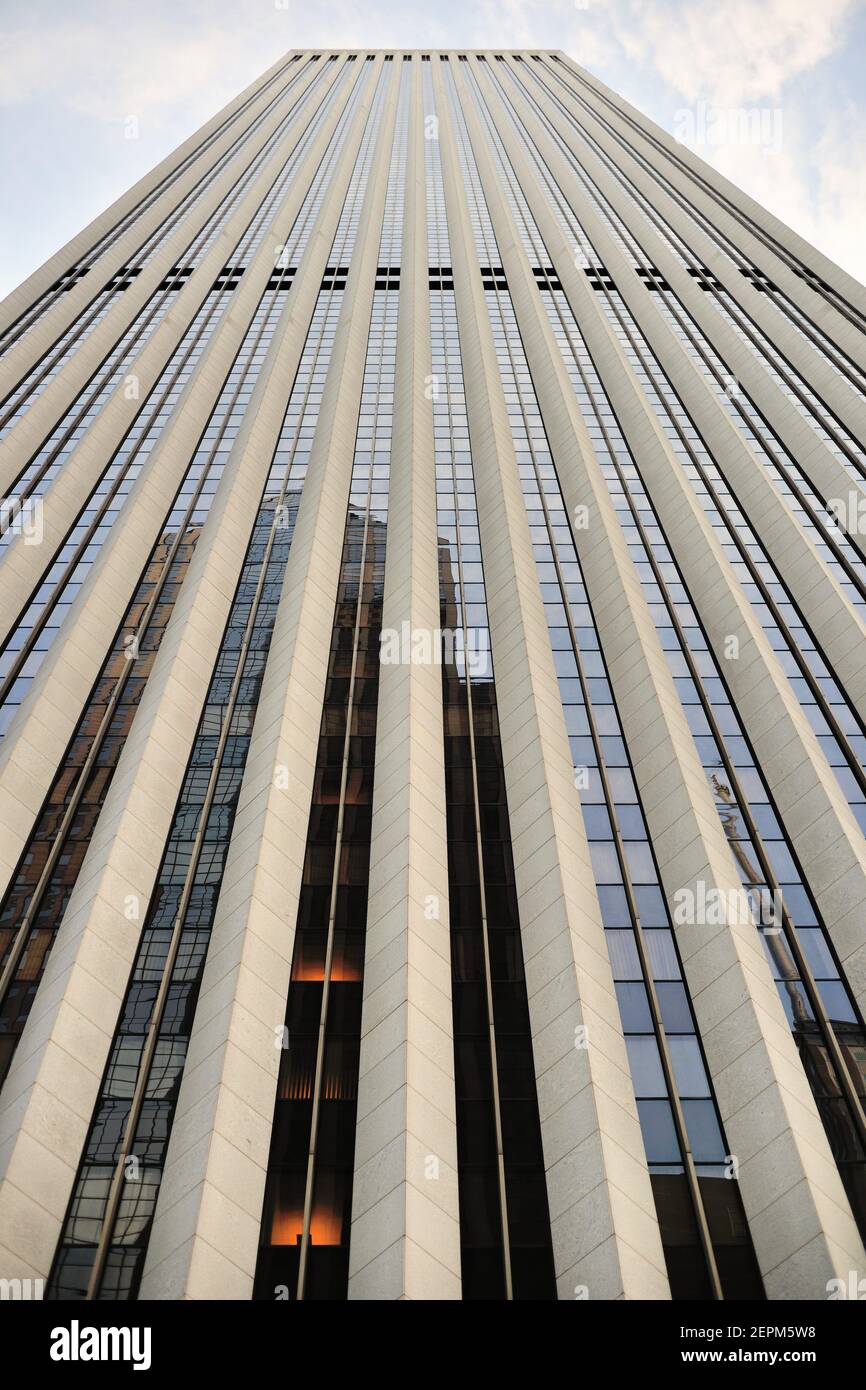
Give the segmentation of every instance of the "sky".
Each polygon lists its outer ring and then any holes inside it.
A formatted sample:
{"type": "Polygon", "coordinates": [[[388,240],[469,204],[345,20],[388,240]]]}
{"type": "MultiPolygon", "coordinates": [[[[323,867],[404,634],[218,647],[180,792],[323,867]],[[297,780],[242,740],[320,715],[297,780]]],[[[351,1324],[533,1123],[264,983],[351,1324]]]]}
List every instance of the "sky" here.
{"type": "Polygon", "coordinates": [[[146,0],[0,0],[0,176],[7,195],[0,210],[0,299],[288,49],[299,47],[555,48],[563,50],[697,152],[861,281],[866,280],[866,0],[574,0],[366,0],[146,0]]]}

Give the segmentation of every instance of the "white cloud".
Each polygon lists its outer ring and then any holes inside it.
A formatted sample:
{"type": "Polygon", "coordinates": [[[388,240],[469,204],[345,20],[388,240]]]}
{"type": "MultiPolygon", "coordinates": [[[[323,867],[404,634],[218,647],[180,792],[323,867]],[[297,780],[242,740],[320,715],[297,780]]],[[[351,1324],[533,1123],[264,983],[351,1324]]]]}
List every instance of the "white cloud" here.
{"type": "MultiPolygon", "coordinates": [[[[191,100],[214,106],[214,88],[220,91],[244,63],[243,47],[219,29],[193,37],[155,35],[143,19],[114,29],[62,21],[45,30],[24,28],[4,34],[0,63],[0,102],[7,106],[45,102],[61,104],[77,115],[102,121],[116,121],[131,113],[155,113],[191,100]]],[[[273,60],[266,48],[259,66],[273,60]]],[[[253,67],[247,80],[256,75],[253,67]]]]}
{"type": "MultiPolygon", "coordinates": [[[[0,33],[0,107],[39,102],[61,104],[78,117],[114,123],[133,113],[157,123],[169,118],[174,127],[178,108],[187,107],[192,113],[184,133],[189,135],[196,122],[215,111],[291,48],[317,45],[321,40],[321,18],[314,8],[292,0],[289,9],[280,9],[270,0],[189,0],[181,7],[160,1],[143,7],[135,0],[114,0],[109,23],[98,5],[85,6],[94,17],[52,18],[49,23],[28,19],[0,33]]],[[[339,35],[339,46],[383,45],[389,41],[387,20],[371,4],[364,15],[351,0],[328,0],[328,28],[339,35]]]]}
{"type": "Polygon", "coordinates": [[[779,150],[748,146],[724,146],[712,151],[701,151],[720,171],[843,268],[860,279],[866,278],[863,229],[866,224],[866,174],[861,160],[851,160],[849,151],[866,147],[866,114],[850,105],[825,116],[819,134],[790,108],[786,110],[783,140],[779,150]]]}
{"type": "Polygon", "coordinates": [[[847,21],[858,6],[853,0],[742,0],[727,0],[722,4],[696,4],[691,0],[679,0],[663,5],[654,0],[622,0],[609,8],[611,27],[629,60],[642,67],[649,67],[691,101],[704,100],[724,106],[778,98],[785,85],[829,56],[841,41],[847,21]]]}
{"type": "MultiPolygon", "coordinates": [[[[713,5],[686,0],[613,0],[602,6],[591,0],[590,8],[569,27],[575,59],[607,80],[621,91],[627,82],[639,107],[653,103],[652,115],[669,131],[679,134],[690,112],[695,125],[702,110],[712,125],[714,108],[732,133],[738,131],[737,111],[763,116],[773,137],[767,146],[732,139],[730,143],[704,144],[695,151],[852,274],[866,279],[866,252],[862,229],[866,222],[866,176],[863,161],[849,153],[863,148],[866,120],[862,105],[840,105],[829,76],[821,78],[822,100],[816,100],[813,82],[820,64],[841,53],[849,23],[863,0],[733,0],[713,5]]],[[[738,129],[749,128],[743,118],[738,129]]]]}

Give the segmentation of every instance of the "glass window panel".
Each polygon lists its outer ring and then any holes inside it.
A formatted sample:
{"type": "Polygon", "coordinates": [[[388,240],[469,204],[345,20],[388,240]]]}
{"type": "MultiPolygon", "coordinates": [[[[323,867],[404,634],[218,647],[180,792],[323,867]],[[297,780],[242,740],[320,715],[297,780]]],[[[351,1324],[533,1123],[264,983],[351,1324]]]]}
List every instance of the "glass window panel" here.
{"type": "Polygon", "coordinates": [[[696,1162],[701,1163],[719,1162],[725,1158],[725,1150],[712,1100],[684,1100],[682,1104],[688,1136],[696,1162]]]}
{"type": "Polygon", "coordinates": [[[620,981],[639,980],[643,978],[633,932],[629,930],[606,931],[606,938],[614,979],[620,981]]]}
{"type": "Polygon", "coordinates": [[[655,1037],[639,1036],[626,1037],[626,1042],[630,1067],[635,1093],[638,1098],[666,1096],[667,1090],[657,1044],[655,1037]]]}
{"type": "Polygon", "coordinates": [[[671,930],[648,930],[643,933],[648,955],[650,959],[654,980],[678,980],[681,976],[671,930]]]}
{"type": "Polygon", "coordinates": [[[670,1104],[667,1100],[644,1100],[637,1100],[638,1113],[648,1162],[666,1164],[681,1162],[681,1154],[672,1115],[670,1104]]]}
{"type": "Polygon", "coordinates": [[[623,1029],[626,1033],[652,1033],[652,1019],[645,987],[640,983],[623,983],[615,985],[623,1029]]]}
{"type": "Polygon", "coordinates": [[[681,1097],[708,1097],[710,1092],[698,1042],[696,1037],[672,1036],[668,1041],[677,1089],[681,1097]]]}

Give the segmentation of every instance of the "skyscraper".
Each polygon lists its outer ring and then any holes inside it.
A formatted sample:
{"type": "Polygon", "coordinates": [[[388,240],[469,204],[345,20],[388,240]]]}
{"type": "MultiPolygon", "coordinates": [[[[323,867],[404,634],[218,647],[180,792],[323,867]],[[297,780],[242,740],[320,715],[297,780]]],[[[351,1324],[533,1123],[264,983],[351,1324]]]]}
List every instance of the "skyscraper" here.
{"type": "Polygon", "coordinates": [[[41,268],[0,306],[0,744],[0,1278],[44,1280],[47,1299],[825,1299],[833,1281],[866,1276],[866,401],[866,290],[561,52],[293,51],[41,268]]]}

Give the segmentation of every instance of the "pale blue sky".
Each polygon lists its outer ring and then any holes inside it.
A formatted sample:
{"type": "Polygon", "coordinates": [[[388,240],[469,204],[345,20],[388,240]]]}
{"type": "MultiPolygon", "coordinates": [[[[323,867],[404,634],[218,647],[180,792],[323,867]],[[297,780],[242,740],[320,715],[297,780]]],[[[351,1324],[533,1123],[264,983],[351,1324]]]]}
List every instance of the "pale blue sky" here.
{"type": "Polygon", "coordinates": [[[714,132],[722,129],[710,108],[763,110],[773,137],[761,145],[736,140],[702,145],[698,151],[861,280],[866,280],[866,99],[866,0],[666,0],[437,0],[429,5],[388,0],[150,0],[0,0],[0,171],[6,195],[0,215],[0,298],[277,58],[293,46],[538,47],[563,49],[667,128],[682,135],[705,119],[714,132]],[[124,138],[125,121],[134,114],[139,123],[139,139],[124,138]]]}

